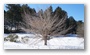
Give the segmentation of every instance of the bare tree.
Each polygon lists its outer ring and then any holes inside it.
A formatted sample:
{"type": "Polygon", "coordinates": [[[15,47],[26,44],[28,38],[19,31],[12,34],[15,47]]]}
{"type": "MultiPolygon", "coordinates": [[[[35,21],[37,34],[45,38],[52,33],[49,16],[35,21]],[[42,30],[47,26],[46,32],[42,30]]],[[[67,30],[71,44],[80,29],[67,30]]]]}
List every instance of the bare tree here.
{"type": "MultiPolygon", "coordinates": [[[[51,36],[60,35],[64,33],[65,33],[73,27],[71,25],[70,27],[66,29],[61,29],[64,28],[65,28],[65,24],[67,17],[67,13],[65,17],[64,17],[60,20],[58,20],[59,16],[57,15],[52,15],[52,12],[50,12],[50,9],[47,9],[45,12],[41,11],[39,12],[37,16],[34,16],[29,13],[26,13],[25,10],[23,16],[22,14],[23,19],[25,22],[25,24],[24,25],[29,29],[27,30],[33,33],[40,34],[44,37],[42,37],[44,41],[44,45],[47,45],[47,38],[51,36]],[[58,21],[60,22],[57,22],[58,21]],[[61,30],[61,31],[60,32],[60,30],[61,30]]],[[[26,30],[26,29],[25,28],[25,30],[26,30]]]]}

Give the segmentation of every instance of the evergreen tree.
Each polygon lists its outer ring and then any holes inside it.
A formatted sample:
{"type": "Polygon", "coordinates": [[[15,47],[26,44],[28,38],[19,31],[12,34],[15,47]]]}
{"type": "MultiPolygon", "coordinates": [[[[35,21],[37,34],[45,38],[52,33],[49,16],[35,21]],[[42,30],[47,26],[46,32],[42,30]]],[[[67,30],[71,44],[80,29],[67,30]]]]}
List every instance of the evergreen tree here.
{"type": "Polygon", "coordinates": [[[77,20],[77,27],[76,31],[77,29],[77,34],[82,37],[84,37],[84,21],[83,23],[80,19],[78,22],[77,20]]]}
{"type": "Polygon", "coordinates": [[[74,34],[76,33],[76,27],[77,25],[75,19],[71,16],[69,17],[67,23],[68,21],[67,26],[70,27],[68,26],[73,26],[73,28],[68,32],[74,34]]]}
{"type": "Polygon", "coordinates": [[[8,10],[7,13],[7,17],[10,23],[11,31],[13,26],[14,28],[15,26],[16,31],[17,30],[19,25],[22,20],[21,13],[21,8],[20,4],[7,4],[7,6],[6,6],[8,10]]]}
{"type": "Polygon", "coordinates": [[[22,14],[24,10],[25,12],[29,13],[28,12],[32,15],[35,15],[36,13],[35,9],[34,8],[30,8],[27,4],[24,4],[21,6],[22,14]]]}
{"type": "Polygon", "coordinates": [[[60,19],[64,17],[67,16],[67,12],[63,10],[61,9],[63,8],[57,7],[54,12],[54,16],[55,14],[60,17],[58,18],[60,19]]]}

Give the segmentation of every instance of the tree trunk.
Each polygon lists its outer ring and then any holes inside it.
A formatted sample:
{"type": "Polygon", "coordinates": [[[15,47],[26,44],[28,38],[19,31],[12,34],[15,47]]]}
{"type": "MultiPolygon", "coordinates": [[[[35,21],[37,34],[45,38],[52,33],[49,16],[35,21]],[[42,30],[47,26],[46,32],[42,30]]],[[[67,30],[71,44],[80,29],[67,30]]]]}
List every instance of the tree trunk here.
{"type": "Polygon", "coordinates": [[[47,45],[47,36],[44,36],[44,45],[47,45]]]}
{"type": "Polygon", "coordinates": [[[12,27],[11,25],[10,32],[11,34],[12,32],[12,27]]]}

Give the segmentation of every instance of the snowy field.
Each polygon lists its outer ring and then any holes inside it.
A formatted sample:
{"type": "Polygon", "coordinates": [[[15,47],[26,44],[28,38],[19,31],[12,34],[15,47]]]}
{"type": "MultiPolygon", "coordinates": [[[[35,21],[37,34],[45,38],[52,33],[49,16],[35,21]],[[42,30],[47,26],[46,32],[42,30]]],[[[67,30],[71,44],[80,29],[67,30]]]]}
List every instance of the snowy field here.
{"type": "MultiPolygon", "coordinates": [[[[47,46],[44,45],[44,41],[40,38],[35,38],[35,35],[31,34],[16,34],[19,36],[18,40],[20,40],[20,41],[20,42],[15,43],[17,42],[4,41],[4,49],[84,49],[84,39],[83,38],[73,37],[54,37],[47,41],[47,46]],[[29,39],[26,43],[25,41],[25,43],[22,41],[21,40],[22,39],[20,38],[25,36],[29,36],[28,40],[29,39]]],[[[4,34],[4,37],[7,37],[8,35],[9,34],[4,34]]]]}

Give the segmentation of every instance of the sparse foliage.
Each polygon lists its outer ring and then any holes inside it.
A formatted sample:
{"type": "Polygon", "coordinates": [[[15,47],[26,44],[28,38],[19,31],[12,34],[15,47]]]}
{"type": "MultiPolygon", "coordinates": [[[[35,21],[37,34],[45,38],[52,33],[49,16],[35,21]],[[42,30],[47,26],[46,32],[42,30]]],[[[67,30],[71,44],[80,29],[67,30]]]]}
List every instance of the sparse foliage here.
{"type": "MultiPolygon", "coordinates": [[[[67,13],[66,16],[62,17],[61,20],[58,20],[59,16],[57,15],[52,16],[52,13],[50,8],[46,9],[48,10],[45,10],[45,12],[41,12],[43,11],[39,12],[39,15],[37,16],[33,16],[29,14],[31,13],[26,13],[25,10],[23,15],[22,15],[24,20],[26,24],[25,25],[29,28],[28,31],[30,31],[32,33],[41,34],[42,35],[45,42],[44,45],[47,45],[47,37],[48,35],[52,36],[59,35],[66,33],[68,30],[72,28],[72,26],[71,26],[66,29],[62,29],[64,26],[65,28],[65,24],[67,17],[67,13]],[[56,22],[59,21],[58,23],[56,22]]],[[[26,30],[25,29],[25,31],[26,31],[26,30]]]]}

